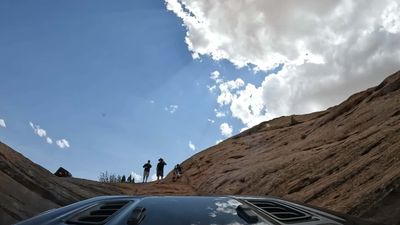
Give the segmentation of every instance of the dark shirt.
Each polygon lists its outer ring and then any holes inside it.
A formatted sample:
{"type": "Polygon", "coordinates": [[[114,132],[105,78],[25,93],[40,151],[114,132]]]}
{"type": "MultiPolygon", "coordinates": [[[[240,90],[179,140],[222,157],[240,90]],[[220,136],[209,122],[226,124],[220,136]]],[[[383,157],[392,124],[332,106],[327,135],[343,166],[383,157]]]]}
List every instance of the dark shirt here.
{"type": "Polygon", "coordinates": [[[143,165],[144,171],[149,172],[151,167],[152,167],[150,163],[147,163],[143,165]]]}
{"type": "Polygon", "coordinates": [[[157,165],[157,171],[163,171],[164,166],[167,165],[163,160],[161,163],[160,161],[157,165]]]}
{"type": "Polygon", "coordinates": [[[178,166],[175,166],[174,170],[179,173],[182,173],[182,169],[180,165],[176,165],[178,166]]]}

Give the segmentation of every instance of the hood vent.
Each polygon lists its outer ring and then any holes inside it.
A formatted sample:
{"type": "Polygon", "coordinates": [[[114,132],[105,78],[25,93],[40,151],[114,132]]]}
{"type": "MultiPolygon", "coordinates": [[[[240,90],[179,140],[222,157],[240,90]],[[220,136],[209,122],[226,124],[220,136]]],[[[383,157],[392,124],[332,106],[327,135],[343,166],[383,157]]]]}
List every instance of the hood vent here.
{"type": "Polygon", "coordinates": [[[68,224],[92,225],[99,225],[107,223],[111,218],[112,217],[117,214],[117,212],[121,210],[129,201],[115,201],[111,202],[107,202],[98,204],[77,214],[76,214],[65,222],[68,224]]]}
{"type": "Polygon", "coordinates": [[[245,201],[258,208],[263,212],[275,219],[282,222],[304,221],[308,221],[313,219],[311,215],[280,203],[275,201],[271,201],[258,199],[246,199],[245,201]]]}

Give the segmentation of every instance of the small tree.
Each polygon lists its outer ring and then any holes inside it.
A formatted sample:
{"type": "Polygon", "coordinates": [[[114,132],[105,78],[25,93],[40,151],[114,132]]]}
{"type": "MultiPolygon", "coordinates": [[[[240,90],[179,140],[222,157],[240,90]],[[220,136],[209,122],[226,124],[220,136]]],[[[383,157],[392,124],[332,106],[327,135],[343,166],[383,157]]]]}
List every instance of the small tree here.
{"type": "Polygon", "coordinates": [[[121,182],[124,183],[126,182],[126,178],[124,174],[121,179],[121,182]]]}
{"type": "Polygon", "coordinates": [[[110,174],[109,177],[109,182],[112,183],[116,183],[117,181],[117,176],[114,174],[110,174]]]}
{"type": "Polygon", "coordinates": [[[104,171],[106,172],[101,172],[99,178],[99,182],[103,182],[106,183],[110,182],[109,175],[108,171],[104,171]]]}

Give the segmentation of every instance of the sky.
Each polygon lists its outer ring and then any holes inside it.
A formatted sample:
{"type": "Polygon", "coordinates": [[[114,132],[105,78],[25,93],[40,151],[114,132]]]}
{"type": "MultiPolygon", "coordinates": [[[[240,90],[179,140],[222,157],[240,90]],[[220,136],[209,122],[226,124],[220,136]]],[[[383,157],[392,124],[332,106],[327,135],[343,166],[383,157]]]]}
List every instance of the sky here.
{"type": "Polygon", "coordinates": [[[119,1],[87,0],[56,1],[52,0],[26,1],[4,0],[0,2],[0,140],[18,151],[31,160],[53,172],[62,165],[76,177],[97,180],[102,171],[128,175],[132,173],[140,180],[144,163],[150,159],[153,165],[152,176],[158,157],[167,161],[166,172],[192,155],[263,121],[281,116],[319,111],[340,103],[354,93],[378,84],[387,76],[400,69],[400,1],[396,0],[325,0],[286,1],[266,0],[237,0],[233,1],[191,0],[123,0],[119,1]]]}

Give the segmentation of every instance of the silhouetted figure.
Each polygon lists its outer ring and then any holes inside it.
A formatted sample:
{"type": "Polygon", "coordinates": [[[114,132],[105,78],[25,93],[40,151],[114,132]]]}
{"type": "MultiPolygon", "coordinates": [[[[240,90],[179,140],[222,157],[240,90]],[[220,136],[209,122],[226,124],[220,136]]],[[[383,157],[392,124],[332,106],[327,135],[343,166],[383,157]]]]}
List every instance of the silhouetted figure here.
{"type": "Polygon", "coordinates": [[[181,177],[182,173],[182,166],[181,168],[180,164],[177,164],[174,168],[174,172],[173,181],[175,181],[179,178],[181,177]]]}
{"type": "Polygon", "coordinates": [[[147,182],[150,172],[150,168],[153,166],[150,164],[150,160],[149,159],[147,163],[143,165],[144,170],[143,177],[143,183],[147,182]]]}
{"type": "Polygon", "coordinates": [[[157,178],[157,182],[159,179],[163,179],[163,176],[164,166],[167,165],[163,159],[161,158],[160,158],[158,163],[157,166],[157,174],[156,172],[157,178]]]}
{"type": "Polygon", "coordinates": [[[132,179],[132,176],[130,174],[128,178],[127,177],[127,182],[130,183],[131,183],[132,179]]]}
{"type": "Polygon", "coordinates": [[[126,182],[126,178],[124,174],[121,179],[121,183],[125,183],[126,182]]]}

